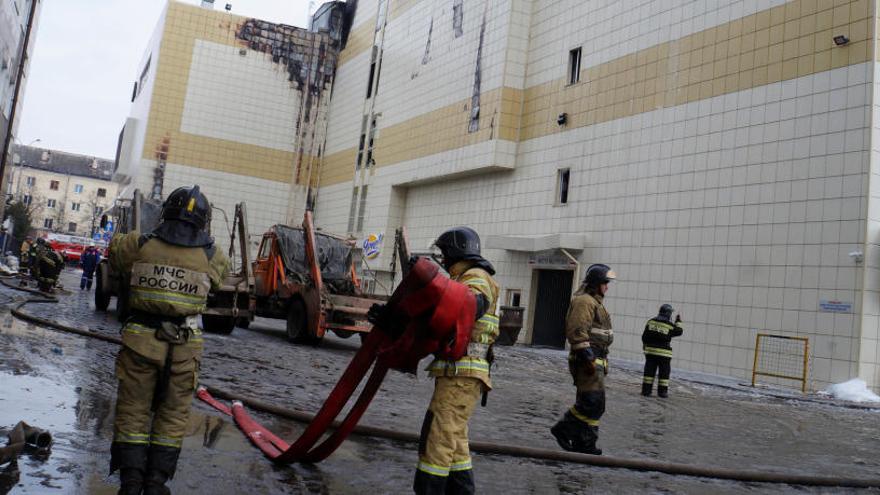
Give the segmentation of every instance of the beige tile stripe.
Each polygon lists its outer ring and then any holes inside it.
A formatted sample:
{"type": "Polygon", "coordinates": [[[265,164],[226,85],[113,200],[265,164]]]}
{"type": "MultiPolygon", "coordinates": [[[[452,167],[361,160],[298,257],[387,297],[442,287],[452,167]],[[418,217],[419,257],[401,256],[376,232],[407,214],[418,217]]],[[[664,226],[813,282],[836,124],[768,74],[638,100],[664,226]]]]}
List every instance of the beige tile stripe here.
{"type": "MultiPolygon", "coordinates": [[[[201,40],[237,47],[243,46],[235,36],[238,26],[247,18],[170,1],[160,51],[155,84],[142,158],[156,160],[156,150],[165,138],[169,138],[168,162],[194,167],[256,177],[264,179],[290,183],[296,154],[238,142],[185,133],[180,131],[191,62],[196,37],[201,40]]],[[[309,157],[303,157],[306,164],[309,157]]]]}
{"type": "MultiPolygon", "coordinates": [[[[374,13],[371,17],[352,29],[347,40],[346,47],[340,54],[338,65],[340,66],[363,53],[369,51],[373,44],[376,21],[376,16],[374,13]]],[[[391,9],[388,16],[389,22],[393,21],[399,17],[422,0],[385,0],[391,2],[391,9]]]]}
{"type": "MultiPolygon", "coordinates": [[[[875,28],[873,3],[868,0],[796,0],[669,42],[664,43],[582,70],[579,84],[568,86],[565,78],[519,90],[503,87],[498,134],[486,133],[484,119],[499,107],[498,90],[484,93],[480,133],[467,134],[468,99],[382,130],[374,154],[378,167],[386,166],[498,137],[515,141],[533,139],[561,132],[555,120],[558,114],[565,112],[570,116],[565,130],[586,126],[830,70],[872,60],[875,28]],[[848,46],[836,47],[831,39],[840,33],[851,38],[848,46]]],[[[346,164],[342,159],[325,161],[322,186],[353,180],[355,150],[346,150],[333,155],[352,159],[346,164]]]]}
{"type": "Polygon", "coordinates": [[[554,118],[563,111],[569,114],[569,128],[591,125],[665,107],[669,107],[872,60],[873,12],[869,0],[842,1],[822,0],[794,0],[783,5],[595,66],[581,72],[580,83],[570,86],[562,79],[526,89],[521,140],[532,139],[559,132],[554,118]],[[831,38],[843,33],[852,40],[846,47],[835,47],[831,38]]]}

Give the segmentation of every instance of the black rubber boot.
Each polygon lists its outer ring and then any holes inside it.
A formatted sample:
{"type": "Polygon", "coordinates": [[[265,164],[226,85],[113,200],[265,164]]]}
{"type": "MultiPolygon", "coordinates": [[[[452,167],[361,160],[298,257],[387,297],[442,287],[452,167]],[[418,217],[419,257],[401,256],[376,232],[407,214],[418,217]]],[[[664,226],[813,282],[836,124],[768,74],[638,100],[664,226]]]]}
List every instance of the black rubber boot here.
{"type": "Polygon", "coordinates": [[[150,446],[147,475],[144,484],[143,495],[168,495],[171,493],[168,487],[164,486],[167,480],[173,478],[181,449],[156,445],[150,446]]]}
{"type": "Polygon", "coordinates": [[[417,495],[446,495],[448,477],[432,475],[420,470],[416,470],[413,486],[414,493],[417,495]]]}
{"type": "Polygon", "coordinates": [[[582,430],[581,442],[578,449],[576,449],[577,452],[594,455],[602,455],[602,450],[595,445],[598,439],[598,427],[585,425],[582,430]]]}
{"type": "Polygon", "coordinates": [[[457,471],[451,471],[448,477],[446,485],[446,495],[473,495],[475,492],[475,486],[472,468],[467,470],[457,471]]]}
{"type": "Polygon", "coordinates": [[[580,445],[581,441],[581,435],[577,423],[577,419],[568,410],[564,415],[551,429],[551,433],[555,438],[560,447],[564,450],[569,451],[576,451],[580,445]]]}
{"type": "MultiPolygon", "coordinates": [[[[653,384],[651,383],[642,383],[642,386],[641,395],[646,396],[650,396],[652,392],[653,384]]],[[[658,391],[659,393],[659,389],[658,387],[658,391]]]]}
{"type": "Polygon", "coordinates": [[[667,398],[668,396],[668,387],[666,386],[658,386],[658,396],[662,398],[667,398]]]}
{"type": "Polygon", "coordinates": [[[148,457],[148,445],[132,444],[114,442],[111,447],[111,474],[118,469],[120,470],[120,489],[118,493],[121,495],[139,495],[142,493],[145,473],[147,469],[148,457]]]}

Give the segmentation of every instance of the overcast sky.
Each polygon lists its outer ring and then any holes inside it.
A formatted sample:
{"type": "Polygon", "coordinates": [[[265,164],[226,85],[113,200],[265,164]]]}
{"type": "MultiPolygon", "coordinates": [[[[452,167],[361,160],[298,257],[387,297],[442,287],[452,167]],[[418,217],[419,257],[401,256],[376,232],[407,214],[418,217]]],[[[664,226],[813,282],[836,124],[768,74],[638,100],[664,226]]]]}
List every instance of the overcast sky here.
{"type": "MultiPolygon", "coordinates": [[[[114,159],[119,132],[129,111],[131,92],[141,58],[166,0],[43,0],[32,61],[26,89],[17,141],[26,145],[39,138],[35,146],[114,159]]],[[[223,9],[226,3],[232,3],[232,13],[303,27],[308,23],[309,0],[215,0],[216,9],[223,9]]],[[[199,5],[201,0],[180,0],[186,3],[199,5]]]]}

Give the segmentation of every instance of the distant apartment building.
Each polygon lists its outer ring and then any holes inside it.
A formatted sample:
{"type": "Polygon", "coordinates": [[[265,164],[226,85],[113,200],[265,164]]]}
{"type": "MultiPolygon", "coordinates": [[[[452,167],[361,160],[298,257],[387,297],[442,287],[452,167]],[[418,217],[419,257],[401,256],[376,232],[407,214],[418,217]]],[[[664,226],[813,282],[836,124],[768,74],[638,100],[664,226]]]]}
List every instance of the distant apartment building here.
{"type": "Polygon", "coordinates": [[[469,224],[481,234],[484,254],[497,268],[502,303],[526,307],[521,342],[564,347],[563,323],[571,296],[591,263],[610,263],[619,275],[606,301],[616,333],[612,356],[642,359],[641,330],[662,303],[671,303],[685,317],[686,332],[675,344],[676,367],[744,378],[750,376],[756,335],[761,332],[810,338],[809,375],[812,388],[858,376],[880,390],[880,193],[880,167],[876,3],[865,0],[724,0],[712,3],[681,0],[501,0],[361,0],[326,4],[315,17],[342,12],[341,43],[327,29],[297,30],[171,2],[143,63],[132,111],[121,140],[119,170],[148,191],[199,181],[225,210],[236,200],[248,200],[255,232],[274,222],[297,223],[302,208],[313,207],[319,227],[369,242],[375,256],[369,263],[379,285],[390,289],[393,229],[406,225],[413,250],[424,251],[444,228],[469,224]]]}
{"type": "MultiPolygon", "coordinates": [[[[251,232],[259,235],[274,223],[301,223],[304,211],[314,199],[318,180],[318,166],[323,150],[327,107],[341,39],[344,2],[324,10],[313,30],[281,25],[213,10],[213,2],[204,2],[202,7],[170,1],[163,12],[142,61],[133,87],[131,112],[120,135],[116,174],[119,180],[130,182],[129,192],[137,188],[149,197],[162,198],[178,186],[199,184],[214,206],[231,216],[236,202],[247,202],[251,232]]],[[[222,245],[228,242],[228,229],[215,227],[212,231],[222,245]]],[[[215,212],[214,222],[225,220],[215,212]]]]}
{"type": "Polygon", "coordinates": [[[90,237],[99,229],[101,216],[113,206],[118,190],[118,184],[111,181],[114,164],[111,160],[27,146],[14,146],[12,154],[10,177],[6,193],[15,200],[22,202],[30,207],[33,227],[39,232],[53,232],[90,237]]]}

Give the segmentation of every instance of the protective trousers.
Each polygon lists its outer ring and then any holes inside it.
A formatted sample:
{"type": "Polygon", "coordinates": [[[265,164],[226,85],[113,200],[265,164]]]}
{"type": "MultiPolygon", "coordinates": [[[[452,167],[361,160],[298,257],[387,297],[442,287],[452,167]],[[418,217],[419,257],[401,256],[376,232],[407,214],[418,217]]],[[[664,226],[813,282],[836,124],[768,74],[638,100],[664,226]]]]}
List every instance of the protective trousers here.
{"type": "Polygon", "coordinates": [[[90,290],[92,286],[94,277],[94,272],[88,272],[84,271],[81,277],[80,286],[81,290],[87,289],[90,290]]]}
{"type": "Polygon", "coordinates": [[[607,362],[605,358],[598,358],[593,361],[593,367],[577,360],[574,352],[569,359],[569,367],[576,389],[576,400],[574,405],[565,413],[563,417],[551,430],[561,447],[566,450],[597,455],[601,455],[602,451],[596,447],[600,420],[605,410],[605,399],[604,378],[607,373],[607,362]]]}
{"type": "Polygon", "coordinates": [[[116,368],[118,383],[113,446],[111,450],[111,473],[120,467],[124,476],[127,469],[147,473],[147,483],[151,479],[161,486],[167,478],[173,477],[188,421],[193,393],[197,385],[199,366],[203,343],[200,331],[196,330],[186,343],[174,344],[156,338],[154,328],[129,321],[123,329],[123,345],[117,357],[116,368]],[[161,393],[162,401],[154,401],[157,393],[161,393]],[[131,454],[142,450],[144,454],[131,454]]]}
{"type": "Polygon", "coordinates": [[[666,397],[668,393],[669,379],[671,371],[671,358],[669,357],[645,354],[645,364],[643,376],[642,395],[649,396],[651,394],[655,377],[659,369],[659,377],[657,390],[660,397],[666,397]]]}
{"type": "Polygon", "coordinates": [[[468,441],[468,423],[483,389],[483,384],[479,379],[471,377],[450,377],[440,376],[435,379],[435,387],[433,396],[423,422],[419,446],[420,456],[413,487],[414,491],[419,495],[436,494],[471,494],[475,491],[468,441]]]}

